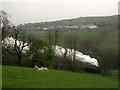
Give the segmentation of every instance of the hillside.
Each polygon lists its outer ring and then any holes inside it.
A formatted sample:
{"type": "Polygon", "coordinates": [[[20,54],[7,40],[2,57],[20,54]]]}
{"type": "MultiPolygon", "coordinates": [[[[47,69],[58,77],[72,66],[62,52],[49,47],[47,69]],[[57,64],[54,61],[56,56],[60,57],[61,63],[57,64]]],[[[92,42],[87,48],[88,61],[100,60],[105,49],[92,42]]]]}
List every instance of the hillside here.
{"type": "Polygon", "coordinates": [[[2,83],[3,88],[117,88],[118,86],[118,80],[116,78],[110,77],[104,77],[99,75],[83,73],[70,72],[66,71],[54,70],[50,69],[49,71],[38,71],[37,69],[33,68],[20,67],[10,66],[3,66],[2,68],[3,72],[2,83]]]}
{"type": "Polygon", "coordinates": [[[24,27],[29,27],[29,28],[34,26],[35,27],[53,27],[62,26],[75,25],[79,26],[84,25],[96,25],[100,27],[107,26],[112,26],[110,25],[114,26],[117,26],[118,22],[118,16],[116,15],[112,16],[101,16],[93,17],[95,16],[91,17],[80,17],[72,19],[60,20],[47,22],[43,22],[29,23],[21,26],[24,27]]]}

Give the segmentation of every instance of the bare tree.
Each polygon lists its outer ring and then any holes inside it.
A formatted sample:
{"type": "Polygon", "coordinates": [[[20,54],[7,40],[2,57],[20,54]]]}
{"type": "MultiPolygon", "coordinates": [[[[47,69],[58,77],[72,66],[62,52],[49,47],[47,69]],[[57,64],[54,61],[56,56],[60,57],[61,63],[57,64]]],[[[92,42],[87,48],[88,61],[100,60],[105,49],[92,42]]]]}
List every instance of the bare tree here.
{"type": "Polygon", "coordinates": [[[28,45],[26,44],[26,39],[27,39],[26,34],[25,32],[20,32],[19,29],[14,28],[14,32],[13,32],[13,35],[15,39],[14,48],[16,52],[16,54],[18,58],[18,60],[16,61],[16,65],[20,66],[21,65],[22,53],[24,51],[24,47],[26,47],[28,45]],[[18,43],[18,41],[20,42],[18,43]],[[20,41],[19,40],[20,40],[20,41]]]}
{"type": "Polygon", "coordinates": [[[55,27],[54,34],[54,46],[56,46],[58,44],[60,35],[60,29],[56,28],[55,27]]]}
{"type": "Polygon", "coordinates": [[[74,71],[74,66],[76,65],[74,65],[76,58],[76,54],[78,47],[79,37],[75,36],[70,36],[72,35],[68,36],[65,38],[66,47],[70,49],[69,53],[66,48],[65,50],[64,57],[65,58],[68,52],[70,56],[69,57],[72,61],[72,66],[71,64],[72,68],[72,71],[74,71]]]}
{"type": "Polygon", "coordinates": [[[53,28],[55,29],[48,30],[47,33],[47,37],[50,44],[54,45],[54,50],[59,41],[61,33],[59,28],[53,28]]]}
{"type": "Polygon", "coordinates": [[[12,26],[11,27],[10,23],[8,19],[8,15],[5,11],[1,10],[0,13],[0,26],[2,30],[2,40],[5,38],[12,26]]]}
{"type": "Polygon", "coordinates": [[[52,30],[48,30],[46,34],[47,34],[47,36],[48,40],[51,45],[53,44],[53,30],[51,29],[52,30]]]}

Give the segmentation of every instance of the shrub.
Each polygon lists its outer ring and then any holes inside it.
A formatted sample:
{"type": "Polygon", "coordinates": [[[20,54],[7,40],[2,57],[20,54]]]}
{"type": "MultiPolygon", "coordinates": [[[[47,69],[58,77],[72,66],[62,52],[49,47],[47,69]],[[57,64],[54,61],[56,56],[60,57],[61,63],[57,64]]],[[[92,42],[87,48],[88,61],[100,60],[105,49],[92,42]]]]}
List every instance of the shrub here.
{"type": "Polygon", "coordinates": [[[36,38],[35,38],[30,47],[30,50],[27,52],[29,57],[30,62],[30,66],[34,66],[35,65],[48,67],[52,68],[53,64],[54,64],[53,59],[53,49],[51,45],[46,41],[36,38]]]}

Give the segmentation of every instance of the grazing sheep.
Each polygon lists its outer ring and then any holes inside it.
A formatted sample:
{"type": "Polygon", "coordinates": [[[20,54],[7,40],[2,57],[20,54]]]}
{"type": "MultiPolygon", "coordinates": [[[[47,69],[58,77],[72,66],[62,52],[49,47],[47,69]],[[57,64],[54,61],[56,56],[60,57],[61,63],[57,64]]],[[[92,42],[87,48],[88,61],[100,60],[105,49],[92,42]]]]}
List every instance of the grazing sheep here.
{"type": "Polygon", "coordinates": [[[48,71],[48,68],[44,67],[39,68],[36,64],[34,68],[38,69],[39,71],[44,70],[48,71]]]}

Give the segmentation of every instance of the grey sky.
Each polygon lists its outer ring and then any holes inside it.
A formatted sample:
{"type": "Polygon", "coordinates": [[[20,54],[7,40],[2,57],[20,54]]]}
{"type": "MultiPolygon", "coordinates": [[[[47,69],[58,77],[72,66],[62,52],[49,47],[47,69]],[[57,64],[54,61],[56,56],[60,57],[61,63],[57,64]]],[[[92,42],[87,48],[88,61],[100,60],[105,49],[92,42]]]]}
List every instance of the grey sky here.
{"type": "Polygon", "coordinates": [[[16,25],[22,23],[34,22],[49,21],[65,19],[71,18],[75,18],[81,16],[105,16],[118,14],[118,1],[120,0],[38,0],[26,0],[18,1],[12,0],[8,2],[8,0],[5,0],[1,2],[2,4],[2,9],[8,12],[11,17],[10,18],[11,22],[16,25]]]}

